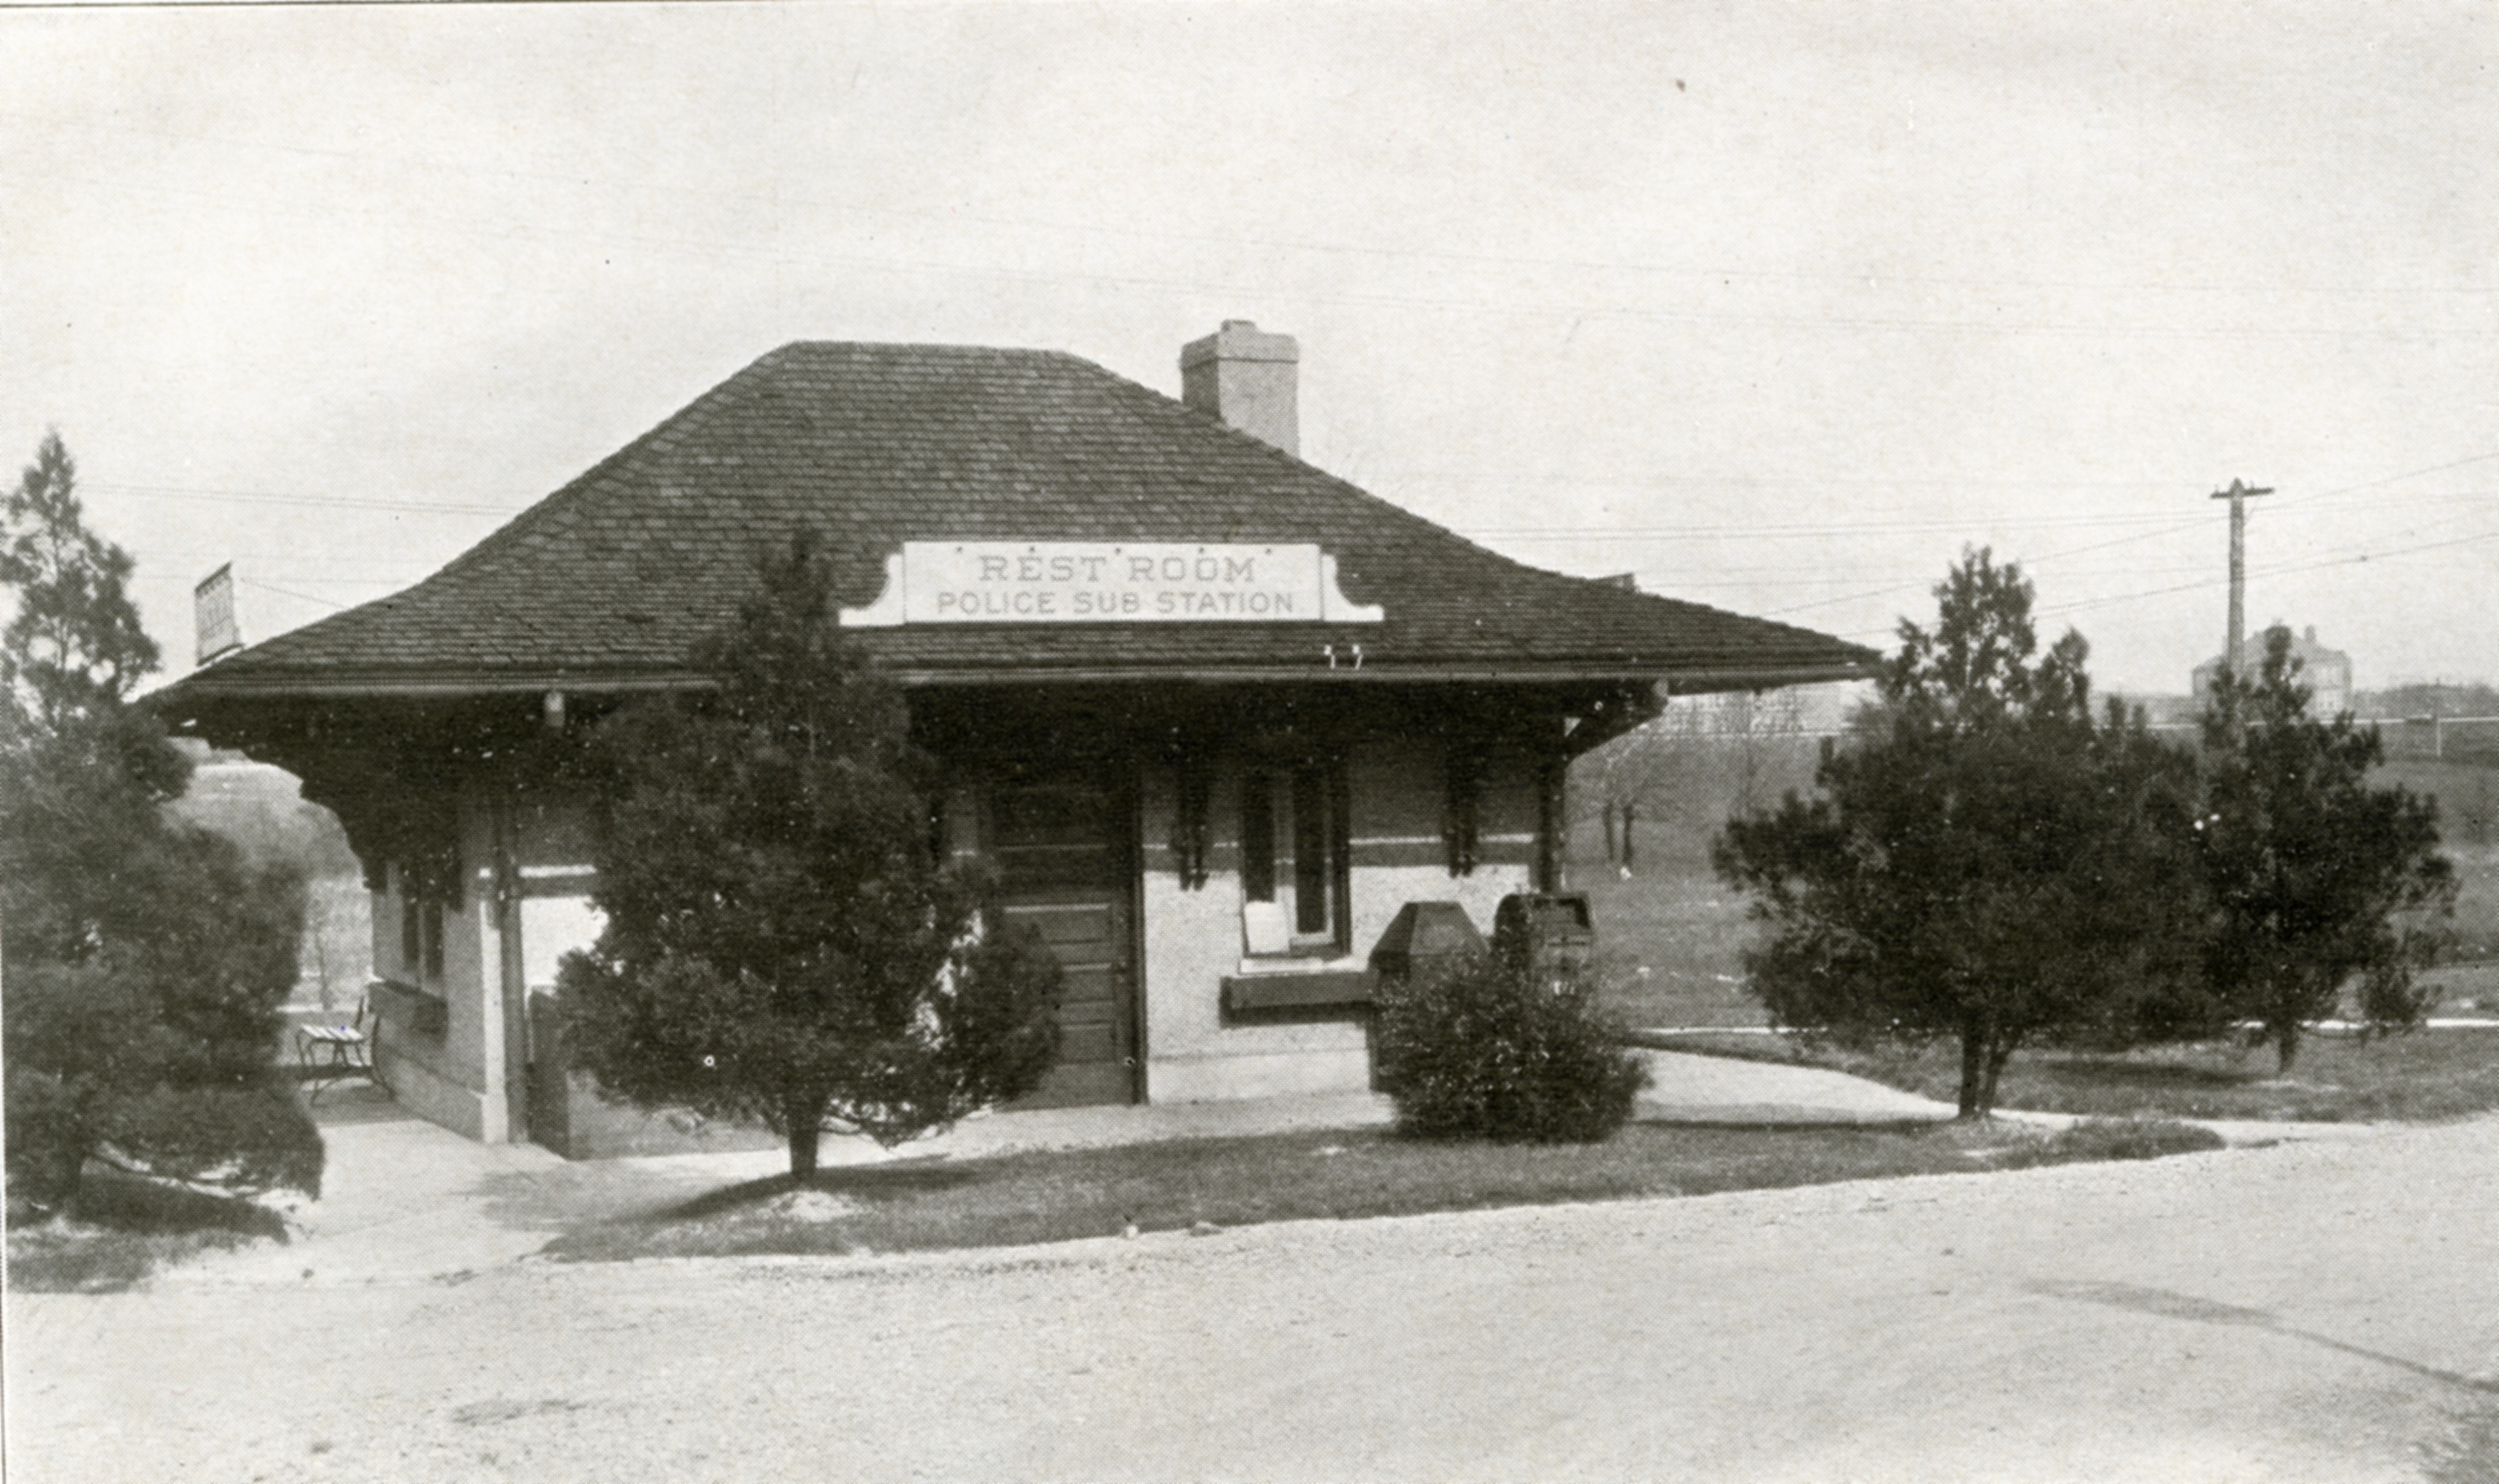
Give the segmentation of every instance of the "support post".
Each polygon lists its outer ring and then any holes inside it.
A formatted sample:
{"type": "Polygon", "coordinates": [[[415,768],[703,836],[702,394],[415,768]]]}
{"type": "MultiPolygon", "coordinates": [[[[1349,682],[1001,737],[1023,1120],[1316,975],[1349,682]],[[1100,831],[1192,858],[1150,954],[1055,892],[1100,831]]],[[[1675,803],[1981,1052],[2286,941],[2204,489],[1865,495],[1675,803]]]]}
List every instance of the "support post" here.
{"type": "Polygon", "coordinates": [[[2236,676],[2240,663],[2240,651],[2244,642],[2245,541],[2245,499],[2274,493],[2271,488],[2253,488],[2234,478],[2227,490],[2214,492],[2210,498],[2230,501],[2229,584],[2226,642],[2223,654],[2223,668],[2226,673],[2236,676]]]}

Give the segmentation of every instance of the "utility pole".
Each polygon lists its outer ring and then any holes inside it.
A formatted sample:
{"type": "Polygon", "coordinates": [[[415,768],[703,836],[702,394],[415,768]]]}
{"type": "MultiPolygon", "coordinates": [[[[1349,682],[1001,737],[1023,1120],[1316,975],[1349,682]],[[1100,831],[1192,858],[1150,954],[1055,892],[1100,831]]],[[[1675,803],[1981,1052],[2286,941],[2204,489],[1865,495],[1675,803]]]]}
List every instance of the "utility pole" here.
{"type": "Polygon", "coordinates": [[[2227,638],[2223,656],[2224,671],[2237,675],[2244,638],[2245,543],[2245,499],[2274,493],[2271,488],[2251,488],[2235,477],[2227,490],[2214,492],[2211,498],[2230,501],[2229,588],[2227,618],[2227,638]]]}

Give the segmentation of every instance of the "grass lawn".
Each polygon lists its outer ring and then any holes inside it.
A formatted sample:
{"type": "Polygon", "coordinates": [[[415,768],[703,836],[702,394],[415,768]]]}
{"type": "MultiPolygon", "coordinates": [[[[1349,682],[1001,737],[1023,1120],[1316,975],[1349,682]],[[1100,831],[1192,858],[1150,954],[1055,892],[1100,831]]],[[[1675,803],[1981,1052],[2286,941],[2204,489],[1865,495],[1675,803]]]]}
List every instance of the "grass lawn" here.
{"type": "MultiPolygon", "coordinates": [[[[2339,1121],[2416,1120],[2455,1117],[2499,1109],[2499,1029],[2430,1029],[2373,1041],[2337,1033],[2309,1036],[2288,1079],[2276,1078],[2271,1051],[2210,1044],[2109,1054],[2038,1050],[2018,1052],[2003,1073],[1997,1101],[2001,1108],[2103,1116],[2339,1121]]],[[[1942,1043],[1919,1051],[1812,1047],[1792,1036],[1753,1034],[1701,1035],[1651,1041],[1662,1048],[1750,1059],[1831,1067],[1950,1103],[1957,1096],[1958,1047],[1942,1043]]]]}
{"type": "Polygon", "coordinates": [[[25,1292],[117,1292],[129,1289],[153,1271],[211,1251],[227,1250],[261,1240],[284,1240],[284,1225],[275,1213],[247,1203],[152,1183],[90,1168],[72,1212],[47,1220],[20,1219],[28,1213],[12,1204],[7,1234],[7,1280],[10,1290],[25,1292]]]}
{"type": "MultiPolygon", "coordinates": [[[[1661,795],[1647,801],[1639,864],[1628,880],[1607,863],[1601,827],[1592,819],[1574,828],[1571,844],[1572,885],[1589,895],[1598,934],[1598,960],[1606,1005],[1634,1026],[1761,1026],[1767,1015],[1744,987],[1741,955],[1760,930],[1746,916],[1747,898],[1713,875],[1707,847],[1735,803],[1732,778],[1718,777],[1715,791],[1678,799],[1661,795]]],[[[2499,1014],[2499,845],[2484,843],[2465,825],[2468,813],[2487,817],[2491,797],[2499,797],[2499,770],[2474,763],[2405,758],[2385,766],[2377,778],[2441,796],[2444,852],[2454,864],[2459,890],[2446,961],[2426,976],[2440,990],[2439,1016],[2499,1014]]],[[[1769,795],[1810,779],[1809,753],[1782,763],[1769,795]]]]}
{"type": "Polygon", "coordinates": [[[2091,1122],[2058,1135],[2019,1126],[1909,1125],[1886,1128],[1722,1129],[1633,1124],[1601,1145],[1508,1145],[1425,1142],[1379,1130],[1314,1132],[830,1170],[800,1190],[783,1177],[723,1189],[660,1214],[603,1221],[568,1232],[546,1250],[566,1260],[966,1248],[1120,1235],[1131,1223],[1144,1232],[1313,1218],[1343,1218],[1801,1185],[1868,1178],[1977,1171],[2097,1159],[2149,1157],[2221,1146],[2209,1132],[2168,1122],[2091,1122]]]}
{"type": "Polygon", "coordinates": [[[1587,892],[1598,934],[1596,966],[1606,1008],[1638,1026],[1756,1026],[1766,1023],[1765,1012],[1744,986],[1741,952],[1752,943],[1758,928],[1745,915],[1745,898],[1709,876],[1704,863],[1671,867],[1660,861],[1628,879],[1599,871],[1583,871],[1575,888],[1587,892]]]}
{"type": "MultiPolygon", "coordinates": [[[[1587,892],[1598,934],[1596,966],[1606,1006],[1635,1027],[1765,1026],[1767,1014],[1745,986],[1742,954],[1762,931],[1746,915],[1747,898],[1710,876],[1703,863],[1657,861],[1628,879],[1599,870],[1580,870],[1578,888],[1587,892]]],[[[2440,994],[2432,1015],[2499,1015],[2499,852],[2450,850],[2461,885],[2457,920],[2447,959],[2422,976],[2440,994]]]]}

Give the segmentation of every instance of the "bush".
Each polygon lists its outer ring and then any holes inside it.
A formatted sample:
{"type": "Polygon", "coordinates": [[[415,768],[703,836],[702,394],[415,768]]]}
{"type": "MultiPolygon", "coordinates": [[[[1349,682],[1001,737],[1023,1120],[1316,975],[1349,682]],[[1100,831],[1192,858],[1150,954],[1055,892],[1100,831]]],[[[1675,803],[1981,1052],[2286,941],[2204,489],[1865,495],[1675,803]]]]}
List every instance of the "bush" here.
{"type": "MultiPolygon", "coordinates": [[[[273,1064],[283,1022],[277,1009],[292,985],[302,887],[290,871],[250,869],[230,843],[178,824],[139,839],[96,842],[129,902],[94,912],[98,948],[85,962],[63,962],[28,934],[12,940],[6,968],[7,1176],[12,1193],[51,1209],[73,1202],[88,1160],[248,1193],[285,1186],[317,1195],[324,1155],[318,1132],[273,1064]]],[[[39,895],[41,877],[8,884],[11,909],[39,895]]]]}
{"type": "Polygon", "coordinates": [[[1647,1066],[1620,1041],[1621,1028],[1596,1008],[1593,986],[1575,973],[1558,979],[1535,972],[1517,956],[1484,953],[1405,983],[1383,984],[1378,1005],[1378,1039],[1382,1086],[1395,1101],[1403,1129],[1424,1137],[1551,1143],[1603,1141],[1628,1120],[1637,1093],[1649,1082],[1647,1066]]]}

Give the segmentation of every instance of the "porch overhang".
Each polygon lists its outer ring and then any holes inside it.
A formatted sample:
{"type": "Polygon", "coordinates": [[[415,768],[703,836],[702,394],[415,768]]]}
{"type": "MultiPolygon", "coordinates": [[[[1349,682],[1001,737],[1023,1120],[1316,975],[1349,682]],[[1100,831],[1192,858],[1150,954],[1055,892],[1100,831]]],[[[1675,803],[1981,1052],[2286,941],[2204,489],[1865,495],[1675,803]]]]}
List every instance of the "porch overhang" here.
{"type": "MultiPolygon", "coordinates": [[[[906,688],[964,688],[1144,684],[1228,685],[1653,685],[1673,695],[1750,691],[1872,678],[1872,666],[1853,663],[1728,667],[1633,664],[1536,665],[1347,663],[1330,666],[1198,667],[1022,666],[1015,668],[889,667],[888,676],[906,688]]],[[[217,676],[212,669],[196,672],[143,698],[161,715],[177,721],[217,702],[392,698],[445,700],[561,692],[584,696],[708,690],[712,678],[693,669],[623,673],[567,670],[421,672],[384,671],[285,676],[264,675],[217,676]]]]}

